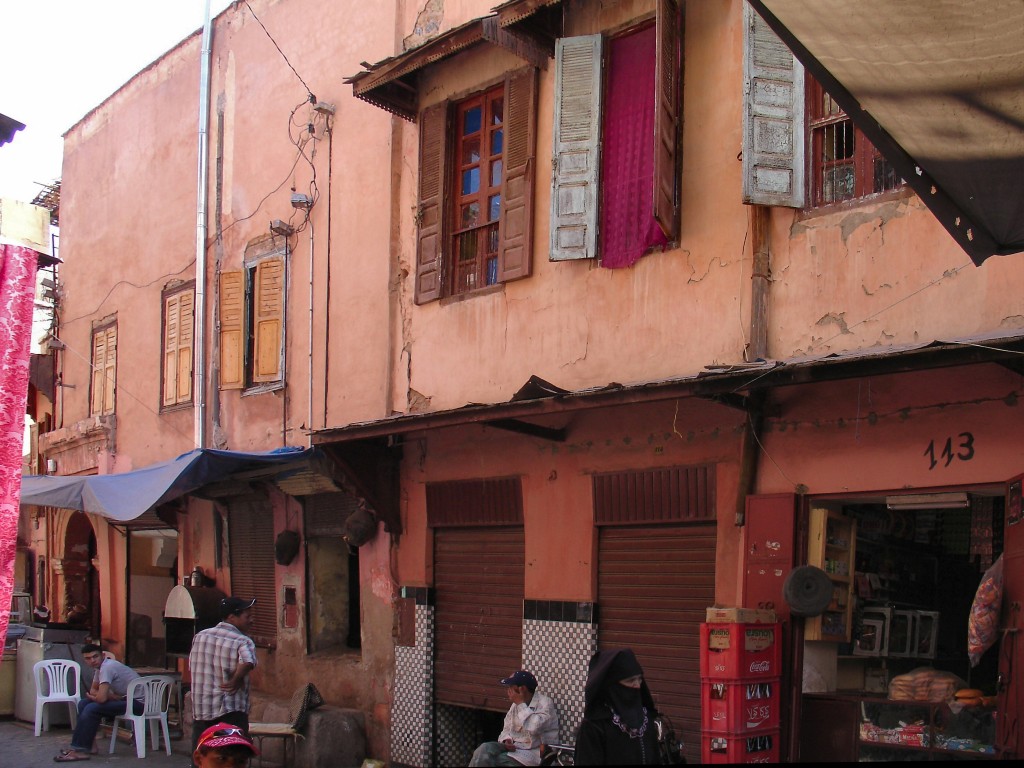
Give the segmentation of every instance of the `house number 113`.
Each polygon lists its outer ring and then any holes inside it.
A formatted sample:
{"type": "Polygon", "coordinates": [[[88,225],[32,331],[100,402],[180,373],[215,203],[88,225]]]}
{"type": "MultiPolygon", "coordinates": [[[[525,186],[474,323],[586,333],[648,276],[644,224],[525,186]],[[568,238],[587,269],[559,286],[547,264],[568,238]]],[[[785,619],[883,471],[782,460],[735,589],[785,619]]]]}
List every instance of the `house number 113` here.
{"type": "Polygon", "coordinates": [[[938,445],[934,439],[930,441],[924,453],[929,460],[929,470],[933,470],[944,459],[943,467],[948,467],[955,458],[965,462],[971,460],[975,454],[973,433],[967,432],[962,432],[955,438],[947,437],[937,456],[938,445]]]}

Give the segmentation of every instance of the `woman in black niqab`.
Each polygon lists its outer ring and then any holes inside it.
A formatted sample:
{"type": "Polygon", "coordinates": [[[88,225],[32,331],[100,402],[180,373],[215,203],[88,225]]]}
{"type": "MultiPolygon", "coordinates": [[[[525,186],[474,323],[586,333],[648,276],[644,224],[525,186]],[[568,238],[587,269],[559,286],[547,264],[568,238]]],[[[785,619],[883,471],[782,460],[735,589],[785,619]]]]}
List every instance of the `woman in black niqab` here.
{"type": "Polygon", "coordinates": [[[584,717],[577,736],[575,748],[575,765],[652,765],[660,763],[654,719],[657,714],[652,697],[635,654],[629,649],[598,651],[591,659],[585,691],[585,706],[584,717]]]}

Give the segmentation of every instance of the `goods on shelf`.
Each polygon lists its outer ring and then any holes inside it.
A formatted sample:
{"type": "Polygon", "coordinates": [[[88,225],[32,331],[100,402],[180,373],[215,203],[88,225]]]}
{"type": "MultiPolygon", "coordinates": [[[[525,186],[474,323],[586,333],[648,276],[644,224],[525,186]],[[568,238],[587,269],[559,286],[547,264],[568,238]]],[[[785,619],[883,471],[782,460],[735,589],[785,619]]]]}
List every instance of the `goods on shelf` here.
{"type": "Polygon", "coordinates": [[[919,667],[905,674],[895,676],[889,684],[889,699],[896,701],[937,702],[952,700],[957,690],[966,687],[966,683],[953,673],[928,667],[919,667]]]}

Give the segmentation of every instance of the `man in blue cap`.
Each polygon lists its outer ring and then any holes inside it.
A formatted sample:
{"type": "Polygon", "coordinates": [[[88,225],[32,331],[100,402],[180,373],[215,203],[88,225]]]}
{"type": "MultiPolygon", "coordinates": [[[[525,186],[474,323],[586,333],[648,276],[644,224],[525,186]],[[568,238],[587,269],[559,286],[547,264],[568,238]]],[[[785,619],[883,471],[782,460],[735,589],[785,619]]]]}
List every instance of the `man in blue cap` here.
{"type": "Polygon", "coordinates": [[[507,766],[514,768],[540,765],[540,745],[557,743],[559,727],[557,711],[551,698],[537,691],[538,683],[533,674],[523,669],[500,681],[506,688],[508,697],[512,703],[504,721],[504,728],[496,741],[482,743],[475,751],[469,765],[473,768],[488,766],[507,766]]]}

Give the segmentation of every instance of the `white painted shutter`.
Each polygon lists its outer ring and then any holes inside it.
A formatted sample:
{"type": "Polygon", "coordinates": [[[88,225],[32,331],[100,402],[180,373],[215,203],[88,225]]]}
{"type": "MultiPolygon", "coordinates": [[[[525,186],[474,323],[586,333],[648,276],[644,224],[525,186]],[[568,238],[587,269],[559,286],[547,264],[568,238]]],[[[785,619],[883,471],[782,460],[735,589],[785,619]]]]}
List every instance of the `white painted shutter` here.
{"type": "Polygon", "coordinates": [[[744,107],[743,124],[743,199],[745,203],[803,208],[805,202],[805,145],[804,68],[752,7],[744,3],[744,107]]]}
{"type": "Polygon", "coordinates": [[[602,90],[601,86],[602,42],[601,34],[558,39],[556,45],[555,100],[553,133],[551,238],[550,261],[596,258],[597,251],[600,117],[602,90]]]}

